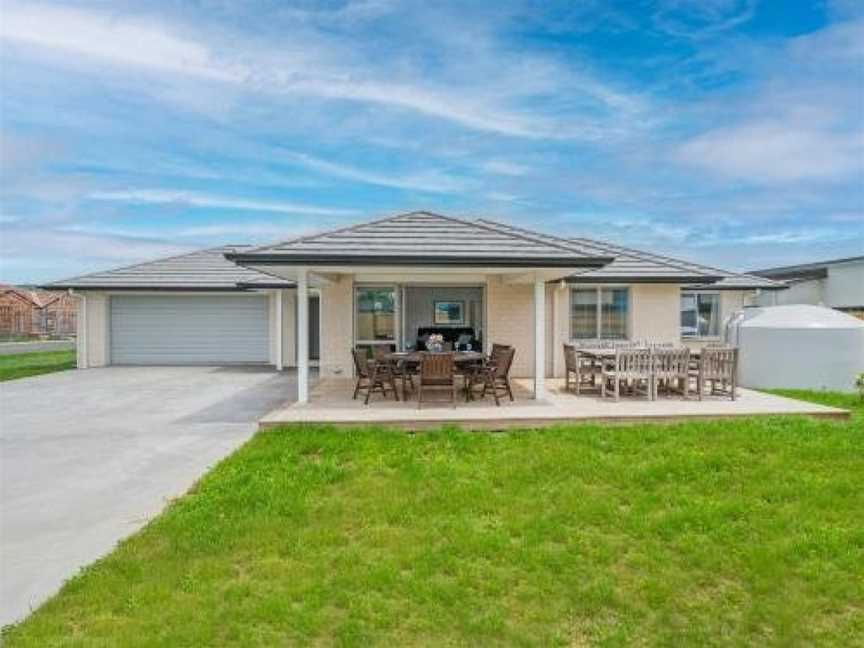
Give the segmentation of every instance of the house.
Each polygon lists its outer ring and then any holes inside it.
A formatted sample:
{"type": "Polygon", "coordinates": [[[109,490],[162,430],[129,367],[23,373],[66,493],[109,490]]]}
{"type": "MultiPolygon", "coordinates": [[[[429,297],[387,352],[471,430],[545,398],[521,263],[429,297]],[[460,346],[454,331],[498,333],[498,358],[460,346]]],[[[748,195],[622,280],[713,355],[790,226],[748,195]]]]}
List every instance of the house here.
{"type": "Polygon", "coordinates": [[[494,342],[512,344],[517,350],[513,374],[534,379],[535,393],[542,396],[545,376],[563,376],[562,343],[572,339],[623,338],[702,344],[721,335],[719,324],[728,312],[753,300],[757,291],[782,289],[784,285],[766,278],[744,275],[587,239],[564,239],[486,220],[466,220],[425,212],[413,212],[260,247],[228,246],[57,282],[51,287],[70,289],[83,301],[79,326],[79,361],[84,368],[110,364],[269,363],[279,368],[297,365],[299,401],[307,400],[309,362],[315,355],[322,376],[351,375],[354,345],[386,345],[400,349],[416,344],[421,329],[458,327],[472,332],[466,339],[487,348],[494,342]]]}
{"type": "Polygon", "coordinates": [[[67,293],[60,291],[45,291],[27,287],[4,286],[0,288],[0,338],[7,338],[42,336],[67,336],[74,335],[76,330],[76,303],[67,293]]]}
{"type": "Polygon", "coordinates": [[[781,293],[771,292],[759,296],[757,303],[761,306],[795,304],[822,305],[837,309],[864,320],[864,256],[859,256],[806,264],[771,268],[754,271],[754,275],[784,282],[789,285],[789,289],[781,293]]]}

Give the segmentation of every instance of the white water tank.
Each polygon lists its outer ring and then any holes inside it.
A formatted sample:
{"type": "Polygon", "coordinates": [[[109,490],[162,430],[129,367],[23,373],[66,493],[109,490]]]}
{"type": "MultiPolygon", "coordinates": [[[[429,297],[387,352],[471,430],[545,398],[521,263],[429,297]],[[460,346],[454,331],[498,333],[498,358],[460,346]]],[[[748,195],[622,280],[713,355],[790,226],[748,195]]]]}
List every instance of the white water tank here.
{"type": "Polygon", "coordinates": [[[737,312],[727,320],[725,335],[727,343],[740,347],[739,380],[741,386],[755,388],[791,388],[846,391],[854,391],[855,375],[864,372],[864,322],[834,309],[810,305],[784,305],[780,306],[749,308],[737,312]]]}

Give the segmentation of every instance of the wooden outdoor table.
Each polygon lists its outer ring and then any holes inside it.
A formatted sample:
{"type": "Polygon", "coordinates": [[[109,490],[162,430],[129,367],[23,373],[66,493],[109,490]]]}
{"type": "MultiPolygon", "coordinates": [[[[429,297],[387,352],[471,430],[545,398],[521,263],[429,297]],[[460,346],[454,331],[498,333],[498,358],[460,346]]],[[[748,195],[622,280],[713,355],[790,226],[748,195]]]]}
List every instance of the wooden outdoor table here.
{"type": "MultiPolygon", "coordinates": [[[[577,354],[584,355],[597,360],[606,360],[610,359],[614,360],[616,353],[616,348],[596,347],[590,347],[582,348],[576,347],[575,350],[577,354]]],[[[701,352],[697,349],[690,349],[690,357],[694,359],[698,359],[701,352]]],[[[669,347],[661,347],[665,349],[669,347]]]]}
{"type": "MultiPolygon", "coordinates": [[[[419,363],[423,354],[428,352],[410,351],[412,352],[390,352],[383,357],[391,362],[403,362],[412,364],[419,363]]],[[[457,351],[453,352],[454,357],[454,362],[457,364],[468,362],[475,362],[481,360],[485,357],[483,353],[476,351],[457,351]]]]}
{"type": "MultiPolygon", "coordinates": [[[[410,370],[413,374],[420,365],[422,355],[435,352],[426,352],[412,351],[410,352],[391,352],[383,356],[385,360],[393,364],[402,364],[402,383],[403,399],[407,400],[406,395],[406,374],[410,370]]],[[[483,353],[476,351],[441,352],[443,353],[452,353],[454,357],[454,365],[460,365],[481,362],[485,357],[483,353]]],[[[466,401],[469,397],[466,380],[465,392],[466,390],[466,401]]]]}

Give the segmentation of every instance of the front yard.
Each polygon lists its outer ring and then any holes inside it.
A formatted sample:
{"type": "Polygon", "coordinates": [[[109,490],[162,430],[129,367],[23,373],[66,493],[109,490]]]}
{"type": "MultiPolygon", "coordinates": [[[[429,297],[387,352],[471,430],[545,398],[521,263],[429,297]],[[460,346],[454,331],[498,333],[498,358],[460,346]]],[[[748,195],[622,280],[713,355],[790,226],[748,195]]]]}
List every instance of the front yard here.
{"type": "Polygon", "coordinates": [[[851,423],[797,419],[760,419],[620,427],[580,426],[496,434],[448,430],[414,435],[374,429],[349,431],[303,427],[260,433],[142,531],[68,583],[58,595],[4,635],[7,646],[96,645],[513,645],[654,644],[861,645],[864,634],[864,429],[864,409],[854,397],[836,397],[857,412],[851,423]]]}
{"type": "Polygon", "coordinates": [[[0,355],[0,381],[4,381],[76,368],[76,352],[72,350],[36,352],[31,353],[0,355]]]}

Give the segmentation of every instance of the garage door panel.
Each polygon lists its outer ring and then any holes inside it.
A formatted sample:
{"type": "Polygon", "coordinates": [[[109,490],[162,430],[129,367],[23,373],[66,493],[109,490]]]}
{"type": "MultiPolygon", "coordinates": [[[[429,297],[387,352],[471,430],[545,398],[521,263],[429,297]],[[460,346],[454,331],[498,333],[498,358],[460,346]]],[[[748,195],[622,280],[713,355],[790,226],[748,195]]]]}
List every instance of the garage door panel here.
{"type": "Polygon", "coordinates": [[[222,296],[173,297],[169,296],[119,296],[111,298],[111,359],[113,364],[209,364],[232,363],[266,363],[269,359],[269,304],[266,296],[222,296]]]}

